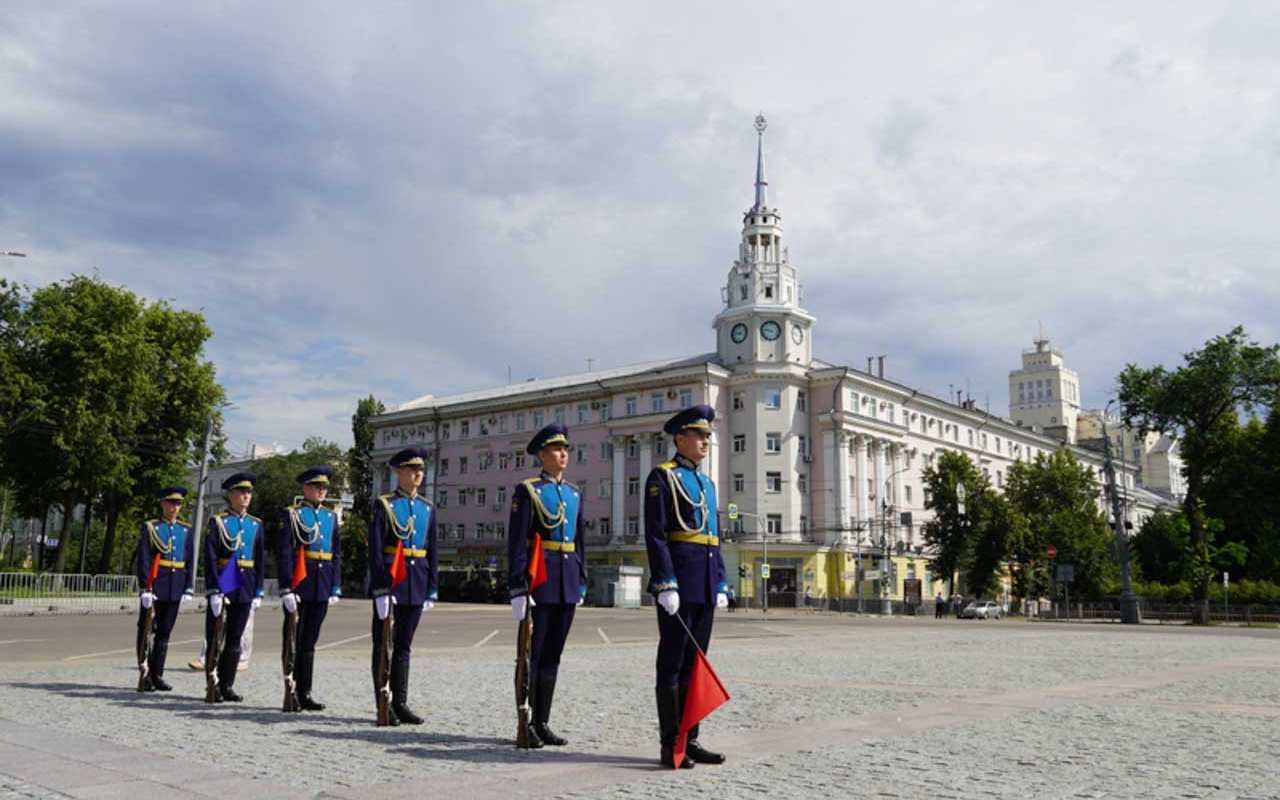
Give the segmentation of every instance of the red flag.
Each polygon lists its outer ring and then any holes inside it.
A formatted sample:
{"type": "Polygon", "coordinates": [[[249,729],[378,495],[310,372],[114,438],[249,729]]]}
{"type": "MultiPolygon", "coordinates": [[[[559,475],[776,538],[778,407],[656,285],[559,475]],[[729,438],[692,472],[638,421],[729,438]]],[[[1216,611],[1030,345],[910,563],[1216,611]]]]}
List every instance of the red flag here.
{"type": "Polygon", "coordinates": [[[392,589],[407,578],[407,569],[405,561],[403,540],[398,540],[392,563],[389,568],[389,575],[392,589]]]}
{"type": "Polygon", "coordinates": [[[161,554],[157,553],[153,557],[145,587],[147,590],[151,589],[159,573],[161,558],[161,554]]]}
{"type": "Polygon", "coordinates": [[[296,552],[291,582],[292,588],[296,590],[307,577],[305,550],[303,546],[298,546],[296,552]]]}
{"type": "Polygon", "coordinates": [[[730,696],[703,653],[698,650],[695,654],[695,661],[685,699],[683,712],[674,749],[673,762],[677,767],[684,760],[688,731],[709,715],[717,708],[729,700],[730,696]]]}
{"type": "Polygon", "coordinates": [[[534,590],[547,581],[548,577],[544,557],[541,537],[534,533],[533,542],[530,552],[527,573],[529,577],[529,591],[534,590]]]}

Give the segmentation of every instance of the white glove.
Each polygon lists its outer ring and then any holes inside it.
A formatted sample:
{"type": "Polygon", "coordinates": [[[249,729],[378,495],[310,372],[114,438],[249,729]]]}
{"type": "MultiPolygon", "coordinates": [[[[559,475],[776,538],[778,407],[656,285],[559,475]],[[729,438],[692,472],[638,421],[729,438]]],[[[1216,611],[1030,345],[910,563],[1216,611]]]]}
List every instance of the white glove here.
{"type": "Polygon", "coordinates": [[[670,615],[675,615],[679,609],[680,603],[678,592],[675,590],[667,590],[659,593],[657,597],[658,604],[670,615]]]}
{"type": "Polygon", "coordinates": [[[378,597],[374,598],[374,603],[375,611],[379,620],[385,620],[390,612],[392,598],[388,595],[383,595],[378,597]]]}
{"type": "Polygon", "coordinates": [[[524,620],[527,607],[531,605],[530,600],[532,600],[528,594],[512,597],[510,601],[512,611],[515,621],[520,622],[524,620]]]}
{"type": "Polygon", "coordinates": [[[726,593],[717,593],[716,598],[716,609],[724,609],[728,607],[728,597],[726,593]]]}
{"type": "Polygon", "coordinates": [[[140,594],[140,604],[143,609],[150,609],[156,597],[157,596],[148,590],[140,594]]]}
{"type": "Polygon", "coordinates": [[[193,596],[191,592],[186,592],[181,596],[180,600],[180,604],[185,604],[192,600],[193,596]]]}
{"type": "Polygon", "coordinates": [[[209,608],[214,616],[219,616],[221,613],[223,605],[224,597],[221,593],[215,593],[209,597],[209,608]]]}
{"type": "Polygon", "coordinates": [[[576,606],[582,606],[585,602],[585,598],[581,598],[577,601],[576,606]]]}
{"type": "Polygon", "coordinates": [[[283,610],[288,614],[294,614],[297,610],[297,598],[295,594],[291,592],[289,592],[281,596],[281,602],[283,610]]]}
{"type": "Polygon", "coordinates": [[[432,609],[435,605],[435,601],[431,600],[425,600],[423,607],[423,612],[428,611],[432,609]]]}
{"type": "Polygon", "coordinates": [[[261,603],[261,598],[255,597],[251,602],[251,610],[256,610],[260,607],[261,603]]]}
{"type": "Polygon", "coordinates": [[[331,606],[337,604],[341,599],[339,595],[331,595],[328,600],[328,604],[331,606]]]}

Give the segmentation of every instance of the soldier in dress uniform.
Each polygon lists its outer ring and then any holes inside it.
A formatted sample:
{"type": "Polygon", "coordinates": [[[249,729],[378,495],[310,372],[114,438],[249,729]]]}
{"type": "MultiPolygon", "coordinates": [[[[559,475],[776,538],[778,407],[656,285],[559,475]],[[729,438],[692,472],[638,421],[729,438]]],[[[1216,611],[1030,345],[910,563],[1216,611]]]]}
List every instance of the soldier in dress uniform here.
{"type": "Polygon", "coordinates": [[[696,651],[675,615],[680,615],[703,651],[708,649],[715,609],[728,607],[726,575],[719,545],[716,487],[698,468],[708,452],[714,409],[703,404],[678,412],[663,427],[674,439],[677,452],[673,459],[655,466],[645,481],[644,524],[651,579],[649,591],[655,595],[660,636],[656,664],[656,696],[661,738],[661,762],[668,767],[692,768],[695,763],[723,764],[725,757],[700,746],[698,725],[689,730],[685,759],[678,765],[673,763],[673,751],[696,651]]]}
{"type": "Polygon", "coordinates": [[[221,485],[228,504],[228,510],[212,516],[206,528],[204,557],[208,606],[206,617],[206,646],[208,654],[214,652],[214,620],[226,606],[225,641],[217,667],[219,692],[215,702],[239,702],[244,698],[233,690],[240,658],[242,636],[251,612],[259,607],[264,593],[264,527],[261,519],[247,513],[257,478],[252,472],[239,472],[227,478],[221,485]],[[226,591],[222,591],[227,580],[231,584],[226,591]]]}
{"type": "Polygon", "coordinates": [[[394,611],[393,624],[394,646],[391,667],[391,723],[421,724],[423,720],[407,704],[411,646],[422,613],[432,608],[438,598],[436,519],[435,508],[416,493],[423,480],[427,452],[421,448],[407,448],[395,454],[388,462],[396,471],[398,487],[395,492],[382,495],[375,499],[369,533],[369,577],[374,609],[372,624],[373,645],[372,670],[376,696],[381,687],[377,685],[379,656],[383,646],[381,621],[394,611]],[[402,546],[406,577],[393,587],[390,572],[398,546],[402,546]]]}
{"type": "Polygon", "coordinates": [[[341,596],[341,551],[338,515],[323,505],[333,471],[332,467],[321,465],[308,468],[295,478],[302,486],[303,502],[285,509],[282,514],[277,552],[277,571],[286,629],[289,623],[289,614],[299,612],[296,662],[294,671],[298,703],[304,711],[321,711],[325,706],[311,698],[316,643],[329,606],[338,602],[341,596]],[[300,549],[305,570],[301,575],[295,573],[300,549]]]}
{"type": "Polygon", "coordinates": [[[540,476],[520,482],[514,489],[508,529],[509,585],[513,614],[518,623],[523,619],[530,602],[533,628],[530,664],[533,715],[528,738],[530,748],[568,743],[548,727],[561,656],[578,605],[582,604],[587,591],[583,529],[582,492],[575,486],[563,481],[569,450],[568,429],[557,422],[540,429],[525,449],[541,461],[540,476]],[[539,536],[548,579],[530,593],[528,567],[533,538],[539,536]]]}
{"type": "Polygon", "coordinates": [[[182,603],[189,601],[193,593],[193,574],[190,567],[194,554],[194,532],[189,522],[177,518],[188,490],[183,486],[170,486],[159,491],[161,518],[144,523],[135,557],[135,573],[143,590],[140,596],[141,610],[138,625],[138,646],[140,651],[146,632],[146,610],[154,606],[153,643],[148,663],[147,680],[139,691],[170,691],[173,687],[163,679],[169,639],[182,603]]]}

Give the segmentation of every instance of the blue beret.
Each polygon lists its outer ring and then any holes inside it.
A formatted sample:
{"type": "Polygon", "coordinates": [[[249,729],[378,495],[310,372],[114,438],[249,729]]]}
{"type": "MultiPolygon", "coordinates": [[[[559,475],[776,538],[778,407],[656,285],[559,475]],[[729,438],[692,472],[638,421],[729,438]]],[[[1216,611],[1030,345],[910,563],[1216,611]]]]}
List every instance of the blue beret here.
{"type": "Polygon", "coordinates": [[[529,443],[526,449],[527,453],[535,455],[548,445],[557,444],[568,445],[568,428],[560,423],[551,423],[536,433],[529,443]]]}
{"type": "Polygon", "coordinates": [[[666,422],[663,429],[667,434],[674,435],[688,429],[711,432],[711,423],[715,418],[715,412],[713,408],[707,405],[695,405],[676,414],[666,422]]]}
{"type": "Polygon", "coordinates": [[[315,483],[324,484],[328,484],[334,472],[333,468],[326,465],[316,465],[308,468],[301,473],[296,478],[296,482],[300,484],[315,483]]]}
{"type": "Polygon", "coordinates": [[[170,486],[164,488],[159,491],[158,496],[159,500],[167,500],[182,501],[188,493],[188,488],[181,486],[170,486]]]}
{"type": "Polygon", "coordinates": [[[257,478],[253,472],[245,471],[234,473],[222,482],[221,487],[224,491],[228,491],[239,488],[248,488],[252,489],[256,484],[257,478]]]}
{"type": "Polygon", "coordinates": [[[425,467],[427,456],[427,452],[424,448],[416,447],[409,447],[398,452],[390,458],[389,463],[393,468],[408,466],[414,466],[425,467]]]}

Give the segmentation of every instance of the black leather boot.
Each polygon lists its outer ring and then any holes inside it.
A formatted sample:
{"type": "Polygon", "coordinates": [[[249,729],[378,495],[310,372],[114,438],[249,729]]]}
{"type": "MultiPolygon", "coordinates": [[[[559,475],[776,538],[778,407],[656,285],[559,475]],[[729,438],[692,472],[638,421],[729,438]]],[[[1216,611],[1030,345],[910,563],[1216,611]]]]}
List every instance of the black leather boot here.
{"type": "Polygon", "coordinates": [[[311,653],[299,653],[295,665],[296,689],[299,705],[303,711],[324,711],[325,705],[314,700],[311,695],[315,654],[311,653]]]}
{"type": "Polygon", "coordinates": [[[172,690],[172,686],[162,679],[164,671],[168,645],[167,639],[164,643],[154,641],[149,666],[150,683],[155,690],[165,692],[172,690]]]}
{"type": "Polygon", "coordinates": [[[670,768],[690,769],[694,767],[694,763],[686,754],[678,766],[674,760],[674,747],[678,731],[680,707],[680,699],[677,687],[660,687],[655,690],[660,731],[661,750],[660,755],[660,764],[670,768]]]}
{"type": "Polygon", "coordinates": [[[554,746],[562,746],[568,744],[567,740],[559,736],[549,728],[548,723],[550,710],[553,700],[556,681],[556,676],[545,677],[539,675],[534,697],[534,722],[531,727],[544,744],[554,746]]]}
{"type": "Polygon", "coordinates": [[[424,720],[413,712],[407,705],[409,662],[393,662],[391,679],[392,689],[392,701],[391,710],[395,717],[403,724],[416,725],[422,724],[424,720]]]}

